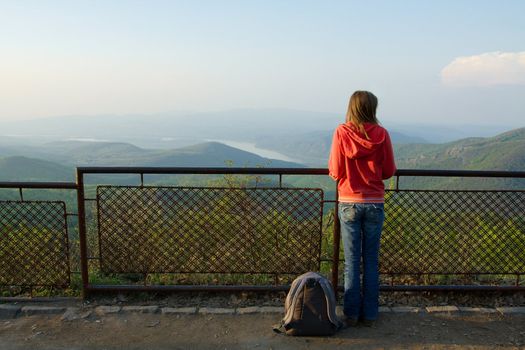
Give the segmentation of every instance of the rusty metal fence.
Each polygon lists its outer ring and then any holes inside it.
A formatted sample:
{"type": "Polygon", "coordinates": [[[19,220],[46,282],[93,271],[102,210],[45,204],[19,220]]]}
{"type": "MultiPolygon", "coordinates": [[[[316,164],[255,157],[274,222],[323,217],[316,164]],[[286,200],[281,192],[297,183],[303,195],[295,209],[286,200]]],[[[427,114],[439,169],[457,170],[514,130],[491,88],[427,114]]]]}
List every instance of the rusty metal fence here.
{"type": "Polygon", "coordinates": [[[525,290],[521,277],[525,272],[525,190],[483,190],[443,189],[427,190],[403,188],[399,185],[401,178],[410,176],[415,177],[429,176],[436,177],[478,178],[484,181],[495,178],[520,179],[525,189],[525,172],[479,171],[412,170],[398,170],[395,176],[395,187],[386,191],[385,202],[385,223],[381,240],[380,261],[380,273],[384,282],[388,279],[389,283],[382,286],[383,290],[510,290],[525,290]]]}
{"type": "Polygon", "coordinates": [[[323,191],[319,189],[266,188],[152,187],[111,186],[98,186],[97,191],[98,238],[101,271],[105,273],[207,273],[294,274],[320,269],[322,207],[323,191]]]}
{"type": "Polygon", "coordinates": [[[386,274],[495,274],[513,274],[525,271],[525,192],[515,191],[446,191],[442,190],[428,191],[401,190],[388,192],[386,198],[386,214],[387,218],[383,232],[380,263],[380,272],[386,274]]]}
{"type": "MultiPolygon", "coordinates": [[[[19,200],[0,198],[0,286],[45,286],[62,287],[70,285],[72,275],[79,272],[84,296],[96,291],[235,290],[286,290],[291,277],[309,270],[320,270],[331,277],[332,283],[341,288],[343,256],[340,244],[335,182],[331,190],[323,190],[306,185],[296,189],[286,185],[284,180],[296,176],[327,177],[327,169],[227,168],[179,168],[77,167],[77,183],[0,183],[0,188],[19,189],[19,200]],[[178,187],[145,183],[145,176],[167,174],[212,176],[243,175],[271,177],[272,182],[261,187],[178,187]],[[75,189],[78,214],[69,210],[63,200],[27,200],[22,193],[26,189],[75,189]],[[103,175],[137,176],[138,185],[101,184],[95,177],[103,175]],[[70,254],[71,216],[78,217],[78,262],[70,254]],[[213,282],[197,283],[185,277],[216,273],[213,282]],[[237,275],[265,275],[257,283],[245,281],[237,275]],[[181,279],[163,280],[159,275],[182,275],[181,279]],[[227,282],[221,276],[235,276],[227,282]]],[[[399,187],[400,178],[425,176],[440,177],[525,179],[525,172],[399,170],[386,194],[385,209],[386,219],[381,242],[380,261],[381,287],[383,291],[415,290],[525,290],[520,278],[525,272],[525,190],[427,190],[399,187]],[[454,282],[446,276],[463,276],[454,282]]]]}
{"type": "MultiPolygon", "coordinates": [[[[133,290],[161,291],[166,290],[254,290],[259,291],[284,290],[288,288],[287,278],[311,270],[320,271],[323,260],[323,214],[328,204],[334,204],[335,200],[327,199],[322,189],[283,187],[283,175],[325,175],[325,169],[205,168],[78,168],[77,173],[81,247],[82,260],[86,262],[82,269],[85,293],[100,291],[133,290]],[[223,176],[232,175],[269,176],[274,178],[272,184],[259,187],[232,186],[182,187],[151,185],[145,184],[145,176],[161,174],[195,174],[223,176]],[[139,186],[85,184],[86,178],[102,174],[137,174],[140,181],[139,186]],[[245,282],[247,276],[258,277],[257,282],[245,282]],[[212,281],[204,279],[199,283],[199,275],[212,277],[212,281]],[[117,278],[124,275],[128,283],[117,278]],[[166,279],[166,274],[177,275],[166,279]],[[110,283],[99,283],[104,278],[110,283]],[[90,195],[84,196],[85,191],[91,191],[90,195]],[[99,278],[93,276],[95,270],[99,278]]],[[[226,179],[218,184],[230,185],[226,179]]]]}
{"type": "Polygon", "coordinates": [[[39,200],[28,200],[24,198],[24,190],[28,189],[39,190],[47,189],[56,190],[76,190],[76,183],[43,183],[34,182],[30,183],[0,183],[0,188],[18,190],[18,199],[0,200],[0,287],[14,287],[29,288],[31,293],[35,287],[50,287],[63,288],[69,286],[71,278],[70,259],[70,248],[68,236],[68,217],[75,214],[66,212],[66,205],[65,201],[39,200]]]}

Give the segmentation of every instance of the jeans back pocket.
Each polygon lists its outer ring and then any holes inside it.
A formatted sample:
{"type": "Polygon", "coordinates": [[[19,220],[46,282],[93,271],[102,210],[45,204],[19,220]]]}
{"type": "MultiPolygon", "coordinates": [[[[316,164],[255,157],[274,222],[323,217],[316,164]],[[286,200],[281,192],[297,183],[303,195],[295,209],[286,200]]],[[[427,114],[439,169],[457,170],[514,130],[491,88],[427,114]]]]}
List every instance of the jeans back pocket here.
{"type": "Polygon", "coordinates": [[[344,222],[348,222],[355,221],[357,214],[357,206],[354,204],[344,204],[340,203],[339,206],[340,215],[340,219],[344,222]]]}
{"type": "Polygon", "coordinates": [[[384,205],[382,204],[373,203],[368,205],[367,206],[366,212],[367,220],[371,222],[378,223],[383,221],[384,219],[384,205]]]}

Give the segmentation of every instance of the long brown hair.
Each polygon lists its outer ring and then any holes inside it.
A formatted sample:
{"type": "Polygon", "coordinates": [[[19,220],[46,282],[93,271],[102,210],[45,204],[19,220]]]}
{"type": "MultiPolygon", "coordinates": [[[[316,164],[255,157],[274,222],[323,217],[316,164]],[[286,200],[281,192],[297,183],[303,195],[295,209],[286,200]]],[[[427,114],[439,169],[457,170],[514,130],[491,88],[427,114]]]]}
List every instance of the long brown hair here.
{"type": "Polygon", "coordinates": [[[378,103],[377,97],[372,93],[368,91],[355,91],[350,98],[346,119],[347,122],[352,122],[367,139],[370,139],[364,128],[364,122],[375,124],[379,123],[376,117],[376,111],[378,103]]]}

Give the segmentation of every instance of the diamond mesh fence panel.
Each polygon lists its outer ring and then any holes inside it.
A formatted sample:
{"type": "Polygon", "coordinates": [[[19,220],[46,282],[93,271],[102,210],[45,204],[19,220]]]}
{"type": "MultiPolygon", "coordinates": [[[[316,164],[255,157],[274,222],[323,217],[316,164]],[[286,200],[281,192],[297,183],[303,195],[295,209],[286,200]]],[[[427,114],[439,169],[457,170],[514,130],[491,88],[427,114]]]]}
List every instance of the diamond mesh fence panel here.
{"type": "Polygon", "coordinates": [[[386,218],[381,242],[380,259],[380,272],[388,274],[512,274],[525,272],[525,192],[515,191],[416,191],[387,191],[385,211],[386,218]]]}
{"type": "Polygon", "coordinates": [[[101,270],[106,273],[225,273],[296,274],[312,270],[318,270],[320,265],[323,191],[318,189],[263,188],[259,189],[237,188],[140,187],[121,186],[98,186],[97,199],[100,260],[101,270]]]}
{"type": "Polygon", "coordinates": [[[70,284],[70,276],[68,242],[65,214],[65,202],[27,201],[22,202],[12,201],[0,201],[0,285],[7,286],[49,286],[64,287],[70,284]]]}

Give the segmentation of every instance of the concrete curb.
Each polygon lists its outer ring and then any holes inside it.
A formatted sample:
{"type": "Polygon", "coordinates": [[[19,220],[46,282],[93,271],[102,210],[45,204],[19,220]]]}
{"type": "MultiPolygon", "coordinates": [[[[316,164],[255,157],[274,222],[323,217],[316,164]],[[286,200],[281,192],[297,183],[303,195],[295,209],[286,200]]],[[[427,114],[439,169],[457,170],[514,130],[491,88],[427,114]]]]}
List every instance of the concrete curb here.
{"type": "Polygon", "coordinates": [[[475,307],[461,307],[460,305],[459,310],[460,312],[465,313],[477,313],[492,314],[497,312],[497,310],[493,308],[475,307]]]}
{"type": "Polygon", "coordinates": [[[206,315],[211,314],[230,315],[236,314],[235,313],[236,309],[232,308],[213,308],[203,307],[198,309],[198,314],[202,314],[206,315]]]}
{"type": "Polygon", "coordinates": [[[276,313],[284,314],[284,307],[277,307],[267,306],[263,306],[259,308],[259,313],[267,314],[276,313]]]}
{"type": "Polygon", "coordinates": [[[152,306],[124,306],[121,311],[125,313],[143,313],[154,314],[160,311],[160,307],[156,305],[152,306]]]}
{"type": "Polygon", "coordinates": [[[251,314],[260,313],[260,307],[255,306],[253,307],[248,307],[238,308],[236,309],[236,313],[240,315],[251,314]]]}
{"type": "Polygon", "coordinates": [[[426,311],[429,313],[454,313],[459,312],[459,308],[455,306],[445,305],[447,306],[432,306],[426,307],[426,311]]]}
{"type": "Polygon", "coordinates": [[[21,309],[21,306],[8,304],[0,304],[0,319],[8,319],[15,318],[19,313],[21,309]]]}
{"type": "Polygon", "coordinates": [[[169,307],[165,307],[161,309],[161,313],[166,315],[175,314],[181,315],[182,314],[189,315],[196,314],[197,312],[197,307],[187,307],[175,308],[169,307]]]}
{"type": "MultiPolygon", "coordinates": [[[[74,307],[34,306],[23,306],[15,304],[0,304],[0,319],[11,319],[22,316],[43,315],[57,315],[61,314],[61,320],[66,321],[70,321],[88,318],[93,313],[99,316],[119,314],[128,314],[132,313],[174,315],[241,315],[264,314],[284,314],[284,307],[264,306],[253,306],[232,308],[196,307],[198,306],[184,307],[162,307],[158,305],[140,306],[131,305],[127,306],[102,305],[94,307],[86,307],[82,308],[74,307]]],[[[513,316],[514,315],[525,315],[525,307],[500,307],[496,308],[453,306],[454,305],[445,305],[443,306],[413,307],[411,306],[392,306],[394,307],[382,306],[378,309],[380,313],[408,314],[446,314],[450,315],[471,314],[497,314],[513,316]]],[[[338,306],[338,315],[342,312],[341,306],[338,306]]]]}
{"type": "Polygon", "coordinates": [[[391,311],[394,313],[424,313],[426,310],[423,308],[418,307],[402,306],[394,306],[396,307],[391,307],[391,311]]]}
{"type": "Polygon", "coordinates": [[[98,315],[115,314],[120,312],[121,311],[121,307],[119,306],[115,306],[101,305],[103,306],[99,306],[95,307],[95,313],[98,315]]]}
{"type": "Polygon", "coordinates": [[[499,307],[495,309],[503,315],[508,315],[525,314],[525,307],[499,307]]]}
{"type": "Polygon", "coordinates": [[[63,313],[66,309],[65,307],[35,306],[23,306],[20,311],[24,316],[41,315],[55,315],[63,313]]]}

